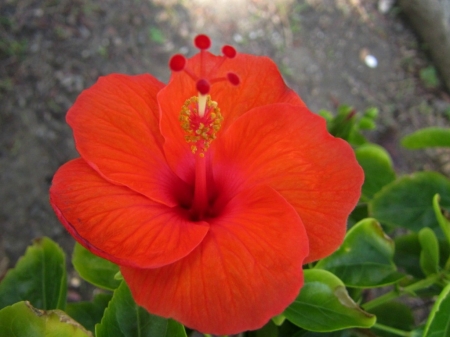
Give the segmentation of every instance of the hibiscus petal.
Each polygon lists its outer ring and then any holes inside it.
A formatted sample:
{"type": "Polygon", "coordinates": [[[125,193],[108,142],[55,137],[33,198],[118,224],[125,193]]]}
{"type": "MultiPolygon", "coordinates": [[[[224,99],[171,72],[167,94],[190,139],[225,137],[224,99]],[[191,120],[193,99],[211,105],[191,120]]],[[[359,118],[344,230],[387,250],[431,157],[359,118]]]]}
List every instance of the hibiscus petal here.
{"type": "Polygon", "coordinates": [[[144,268],[160,267],[178,260],[190,253],[203,240],[209,229],[209,225],[203,221],[194,223],[187,220],[187,215],[181,209],[171,208],[153,201],[140,194],[133,191],[126,187],[112,184],[105,180],[81,159],[75,159],[62,166],[55,174],[50,191],[50,201],[59,219],[70,233],[84,246],[95,254],[118,264],[144,268]]]}
{"type": "MultiPolygon", "coordinates": [[[[234,59],[228,59],[211,75],[215,78],[225,77],[230,72],[236,73],[240,79],[240,85],[234,86],[227,81],[214,83],[211,87],[211,93],[212,100],[217,102],[224,119],[219,135],[231,125],[235,119],[244,114],[251,109],[257,107],[275,103],[287,103],[304,106],[303,102],[294,91],[287,87],[274,62],[266,57],[256,56],[238,53],[234,59]]],[[[158,95],[158,99],[162,113],[161,120],[161,131],[166,141],[164,147],[167,159],[172,168],[183,180],[188,181],[192,178],[194,163],[191,153],[190,146],[184,139],[184,134],[178,118],[182,107],[186,100],[198,94],[193,79],[183,72],[174,73],[169,83],[158,95]]],[[[187,66],[192,72],[201,76],[201,64],[205,70],[203,74],[207,74],[221,58],[206,52],[202,55],[197,55],[188,60],[187,66]]]]}
{"type": "Polygon", "coordinates": [[[156,201],[164,203],[169,206],[177,205],[176,196],[169,191],[173,190],[173,184],[183,185],[182,181],[175,176],[166,163],[162,149],[163,139],[159,130],[159,113],[156,95],[164,84],[149,75],[130,76],[117,74],[113,74],[99,79],[97,83],[87,90],[83,91],[67,114],[67,122],[73,129],[77,150],[90,166],[106,179],[112,182],[126,186],[156,201]]]}
{"type": "Polygon", "coordinates": [[[293,208],[276,192],[268,187],[260,186],[253,189],[244,191],[231,200],[218,217],[211,220],[210,230],[202,243],[193,252],[183,259],[162,268],[145,270],[126,267],[122,267],[121,271],[137,303],[156,315],[174,318],[189,327],[203,332],[221,335],[232,334],[259,328],[272,317],[280,313],[296,298],[303,283],[302,261],[308,253],[308,240],[300,219],[293,208]]]}
{"type": "Polygon", "coordinates": [[[363,172],[357,162],[353,151],[347,142],[332,136],[327,132],[324,119],[312,113],[305,108],[286,104],[275,104],[252,110],[237,120],[227,131],[220,135],[211,148],[215,180],[219,197],[218,204],[223,203],[239,191],[255,185],[266,184],[278,191],[297,211],[305,226],[310,241],[310,254],[305,262],[309,262],[325,257],[334,251],[341,244],[345,234],[347,218],[359,199],[361,187],[364,179],[363,172]]]}

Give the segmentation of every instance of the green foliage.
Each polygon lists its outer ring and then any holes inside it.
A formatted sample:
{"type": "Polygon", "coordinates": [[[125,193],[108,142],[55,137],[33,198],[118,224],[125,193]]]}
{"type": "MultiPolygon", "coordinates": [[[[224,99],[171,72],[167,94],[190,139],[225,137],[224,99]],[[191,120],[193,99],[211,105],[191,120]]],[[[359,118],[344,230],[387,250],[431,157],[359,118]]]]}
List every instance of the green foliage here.
{"type": "Polygon", "coordinates": [[[98,337],[108,337],[112,336],[119,337],[133,337],[137,336],[144,337],[186,337],[186,333],[183,326],[177,322],[152,315],[135,303],[132,297],[129,289],[125,282],[122,282],[120,286],[116,289],[100,324],[96,325],[94,334],[98,337]]]}
{"type": "Polygon", "coordinates": [[[428,127],[430,128],[424,128],[404,137],[401,142],[403,146],[409,149],[421,149],[431,147],[450,147],[450,129],[448,128],[428,127]]]}
{"type": "Polygon", "coordinates": [[[83,279],[100,288],[108,290],[115,290],[120,284],[120,280],[115,279],[115,275],[119,272],[119,267],[111,262],[95,255],[78,243],[76,243],[74,249],[72,260],[75,269],[83,279]]]}
{"type": "Polygon", "coordinates": [[[375,323],[376,317],[362,310],[349,296],[343,282],[333,274],[327,271],[318,269],[305,270],[305,283],[299,295],[293,303],[285,310],[284,314],[289,321],[302,328],[311,331],[322,332],[326,332],[344,329],[354,327],[369,328],[375,323]]]}
{"type": "Polygon", "coordinates": [[[350,229],[346,236],[344,242],[338,250],[330,256],[318,262],[316,268],[324,269],[331,272],[341,279],[346,286],[351,287],[369,288],[382,286],[396,282],[405,276],[398,272],[393,260],[394,252],[394,242],[388,237],[384,233],[380,225],[373,219],[367,219],[360,222],[350,229]]]}
{"type": "Polygon", "coordinates": [[[413,231],[418,232],[424,227],[429,227],[435,229],[438,227],[432,204],[432,200],[435,194],[439,193],[441,196],[441,203],[442,207],[450,209],[450,180],[438,173],[434,172],[419,172],[411,175],[402,177],[387,185],[369,202],[369,211],[370,215],[378,220],[382,223],[395,227],[402,227],[413,231]]]}
{"type": "Polygon", "coordinates": [[[375,108],[370,108],[366,110],[361,114],[356,112],[356,110],[350,106],[346,105],[342,105],[338,107],[336,115],[334,115],[330,112],[326,110],[319,111],[319,113],[327,122],[327,126],[328,130],[333,136],[341,138],[353,145],[361,145],[368,142],[361,132],[364,130],[373,130],[376,126],[375,121],[378,116],[378,110],[375,108]]]}
{"type": "Polygon", "coordinates": [[[63,312],[59,310],[42,311],[32,307],[29,302],[22,301],[0,310],[0,329],[2,337],[51,337],[55,336],[62,337],[92,337],[92,334],[86,330],[63,312]]]}
{"type": "MultiPolygon", "coordinates": [[[[371,310],[369,312],[377,316],[377,324],[381,324],[398,329],[406,331],[410,331],[414,326],[414,317],[411,309],[406,305],[402,303],[393,301],[391,302],[383,303],[383,304],[371,310]]],[[[380,330],[375,327],[377,336],[382,337],[393,337],[397,335],[381,330],[380,330]]]]}
{"type": "Polygon", "coordinates": [[[156,27],[149,27],[148,32],[149,37],[150,41],[151,41],[157,44],[164,44],[165,40],[166,40],[162,31],[156,27]]]}
{"type": "Polygon", "coordinates": [[[365,174],[365,179],[362,191],[362,198],[367,201],[372,199],[373,197],[381,188],[395,180],[396,176],[393,168],[392,161],[387,151],[378,145],[370,144],[366,144],[359,147],[355,150],[356,158],[363,169],[365,174]]]}
{"type": "Polygon", "coordinates": [[[428,67],[421,69],[419,75],[421,80],[422,80],[426,87],[431,88],[435,88],[440,85],[438,84],[440,83],[437,74],[436,69],[432,66],[428,66],[428,67]]]}
{"type": "Polygon", "coordinates": [[[248,332],[247,337],[279,337],[279,334],[277,326],[271,320],[264,326],[260,329],[259,330],[253,331],[248,332]]]}
{"type": "Polygon", "coordinates": [[[441,195],[437,194],[433,197],[433,209],[437,220],[440,227],[446,238],[448,243],[450,244],[450,222],[448,218],[448,211],[447,213],[446,211],[447,217],[443,215],[443,211],[440,206],[440,196],[441,195]]]}
{"type": "Polygon", "coordinates": [[[430,275],[439,272],[439,244],[435,234],[431,229],[426,227],[421,230],[420,231],[418,236],[421,247],[422,248],[420,256],[420,265],[425,275],[430,275]]]}
{"type": "Polygon", "coordinates": [[[424,331],[423,337],[435,337],[450,336],[450,285],[449,283],[441,293],[436,301],[430,314],[424,331]]]}
{"type": "Polygon", "coordinates": [[[68,303],[66,307],[66,313],[82,325],[88,330],[94,333],[96,324],[100,323],[103,316],[104,312],[110,301],[113,295],[108,293],[101,293],[96,295],[92,301],[85,301],[72,303],[68,303]]]}
{"type": "Polygon", "coordinates": [[[40,309],[50,310],[51,309],[64,309],[66,300],[67,285],[66,276],[65,255],[58,245],[48,238],[35,239],[33,245],[28,248],[25,254],[18,262],[15,268],[10,270],[0,284],[0,309],[18,302],[27,300],[34,306],[40,309]]]}
{"type": "Polygon", "coordinates": [[[420,261],[421,247],[417,233],[409,233],[407,234],[396,237],[394,241],[396,249],[394,257],[394,262],[398,265],[402,267],[408,274],[414,276],[412,277],[421,278],[425,276],[420,266],[420,261]]]}

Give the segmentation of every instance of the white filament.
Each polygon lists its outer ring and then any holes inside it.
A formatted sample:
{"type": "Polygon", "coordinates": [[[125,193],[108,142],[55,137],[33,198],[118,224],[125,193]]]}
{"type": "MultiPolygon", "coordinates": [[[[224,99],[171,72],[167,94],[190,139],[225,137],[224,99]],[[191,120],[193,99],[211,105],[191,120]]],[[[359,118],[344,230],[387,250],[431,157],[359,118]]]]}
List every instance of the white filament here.
{"type": "Polygon", "coordinates": [[[199,93],[198,96],[198,113],[200,117],[204,117],[206,109],[207,97],[207,95],[203,95],[199,93]]]}

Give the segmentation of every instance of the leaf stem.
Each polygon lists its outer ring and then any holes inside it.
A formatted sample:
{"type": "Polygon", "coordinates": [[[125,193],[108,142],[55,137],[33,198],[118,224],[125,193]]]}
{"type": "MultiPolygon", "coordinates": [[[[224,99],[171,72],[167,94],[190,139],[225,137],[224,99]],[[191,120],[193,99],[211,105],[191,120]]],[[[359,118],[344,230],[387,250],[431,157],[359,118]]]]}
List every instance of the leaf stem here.
{"type": "Polygon", "coordinates": [[[428,276],[428,277],[403,288],[391,290],[391,291],[362,305],[362,308],[366,310],[370,310],[382,304],[402,296],[408,294],[413,293],[416,291],[427,288],[434,284],[441,279],[442,275],[440,274],[433,274],[428,276]]]}
{"type": "Polygon", "coordinates": [[[391,327],[382,324],[376,323],[375,323],[372,328],[374,328],[391,333],[399,336],[410,337],[411,335],[412,334],[408,331],[401,330],[391,327]]]}

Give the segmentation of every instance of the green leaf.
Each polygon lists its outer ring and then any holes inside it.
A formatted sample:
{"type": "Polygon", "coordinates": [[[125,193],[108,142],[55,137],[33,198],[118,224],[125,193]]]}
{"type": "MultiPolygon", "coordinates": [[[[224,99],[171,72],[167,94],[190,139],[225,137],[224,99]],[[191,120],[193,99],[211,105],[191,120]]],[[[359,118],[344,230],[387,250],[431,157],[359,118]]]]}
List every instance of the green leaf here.
{"type": "Polygon", "coordinates": [[[350,215],[348,219],[348,228],[352,227],[357,223],[362,220],[368,218],[368,208],[366,203],[359,203],[354,209],[350,215]]]}
{"type": "Polygon", "coordinates": [[[122,282],[114,277],[119,271],[119,267],[115,264],[109,261],[95,255],[81,245],[76,243],[73,254],[72,261],[75,269],[83,279],[102,289],[113,290],[117,288],[120,284],[122,282]]]}
{"type": "Polygon", "coordinates": [[[86,330],[63,312],[59,310],[44,311],[36,309],[27,301],[22,301],[10,306],[6,307],[0,311],[0,329],[2,337],[51,337],[55,336],[62,337],[92,337],[92,334],[86,330]]]}
{"type": "Polygon", "coordinates": [[[107,308],[100,324],[96,325],[95,329],[96,337],[133,337],[137,336],[144,337],[186,337],[184,326],[172,320],[152,315],[135,303],[128,287],[124,281],[115,291],[112,299],[107,308]]]}
{"type": "Polygon", "coordinates": [[[439,244],[436,236],[434,232],[429,228],[423,228],[419,233],[419,241],[422,248],[420,256],[420,265],[425,275],[430,275],[439,272],[439,244]]]}
{"type": "Polygon", "coordinates": [[[421,149],[431,147],[450,147],[450,128],[428,127],[430,128],[424,128],[404,137],[401,142],[403,146],[409,149],[421,149]]]}
{"type": "Polygon", "coordinates": [[[438,226],[432,205],[432,200],[435,194],[439,193],[441,196],[441,204],[445,208],[450,206],[450,180],[438,173],[434,172],[421,172],[400,178],[386,186],[369,202],[369,214],[381,222],[391,226],[406,228],[416,232],[425,227],[437,228],[438,226]]]}
{"type": "Polygon", "coordinates": [[[433,196],[433,209],[435,213],[436,218],[440,227],[444,234],[446,238],[448,243],[450,244],[450,222],[443,214],[439,202],[440,204],[440,196],[441,195],[437,194],[433,196]]]}
{"type": "Polygon", "coordinates": [[[418,234],[412,232],[395,238],[395,249],[394,262],[398,266],[402,268],[409,274],[419,279],[424,277],[423,271],[420,267],[420,260],[421,246],[419,241],[418,234]]]}
{"type": "Polygon", "coordinates": [[[333,136],[341,138],[347,140],[352,132],[355,125],[355,110],[351,107],[346,105],[342,105],[338,107],[337,115],[332,119],[328,125],[329,131],[333,136]]]}
{"type": "Polygon", "coordinates": [[[366,219],[361,221],[349,230],[341,247],[334,253],[330,256],[319,261],[315,268],[328,270],[334,274],[342,280],[347,287],[361,287],[366,288],[383,286],[389,284],[394,283],[403,278],[402,274],[397,272],[397,269],[393,261],[394,251],[394,243],[390,238],[386,236],[381,227],[375,219],[366,219]]]}
{"type": "Polygon", "coordinates": [[[426,326],[424,332],[423,337],[435,337],[450,336],[450,314],[449,316],[450,308],[450,284],[448,284],[443,290],[436,301],[430,314],[428,318],[426,326]]]}
{"type": "Polygon", "coordinates": [[[361,335],[357,333],[357,332],[350,329],[346,330],[343,330],[331,332],[323,333],[318,332],[306,331],[307,330],[300,331],[296,334],[289,337],[361,337],[361,335]]]}
{"type": "Polygon", "coordinates": [[[328,332],[352,327],[369,328],[375,323],[376,317],[364,311],[349,297],[345,287],[341,280],[328,271],[317,269],[304,270],[305,279],[305,283],[299,295],[293,303],[285,310],[284,314],[289,321],[302,328],[307,330],[319,332],[328,332]]]}
{"type": "Polygon", "coordinates": [[[372,199],[375,194],[384,186],[395,180],[396,176],[393,168],[392,161],[386,150],[379,146],[374,144],[366,144],[356,149],[355,153],[358,161],[365,173],[365,180],[362,189],[362,193],[363,199],[368,200],[372,199]]]}
{"type": "MultiPolygon", "coordinates": [[[[377,324],[379,323],[397,329],[406,331],[410,331],[414,326],[414,318],[411,309],[406,305],[402,303],[393,301],[391,302],[384,303],[368,311],[373,314],[377,316],[377,324]]],[[[377,329],[377,336],[384,337],[394,337],[397,335],[383,331],[377,329]]],[[[376,325],[372,328],[376,329],[376,325]]]]}
{"type": "Polygon", "coordinates": [[[32,246],[28,247],[24,256],[20,258],[14,269],[9,270],[5,277],[0,284],[0,309],[20,301],[26,300],[32,303],[32,305],[38,308],[47,310],[54,309],[64,309],[66,301],[67,283],[66,275],[65,256],[61,248],[49,238],[43,238],[34,240],[32,246]]]}
{"type": "Polygon", "coordinates": [[[272,317],[271,321],[277,326],[281,326],[285,321],[286,318],[285,317],[283,314],[282,314],[272,317]]]}
{"type": "Polygon", "coordinates": [[[277,337],[279,336],[279,332],[277,326],[271,319],[266,325],[259,329],[254,331],[250,331],[247,333],[247,337],[277,337]]]}
{"type": "Polygon", "coordinates": [[[72,303],[68,303],[66,309],[66,313],[75,320],[84,326],[85,328],[94,333],[96,324],[101,322],[104,312],[108,305],[108,304],[112,297],[112,294],[100,293],[95,296],[93,301],[87,301],[72,303]]]}
{"type": "Polygon", "coordinates": [[[421,69],[419,73],[419,76],[427,88],[436,88],[439,84],[439,79],[437,75],[436,69],[432,66],[428,66],[428,67],[421,69]]]}

